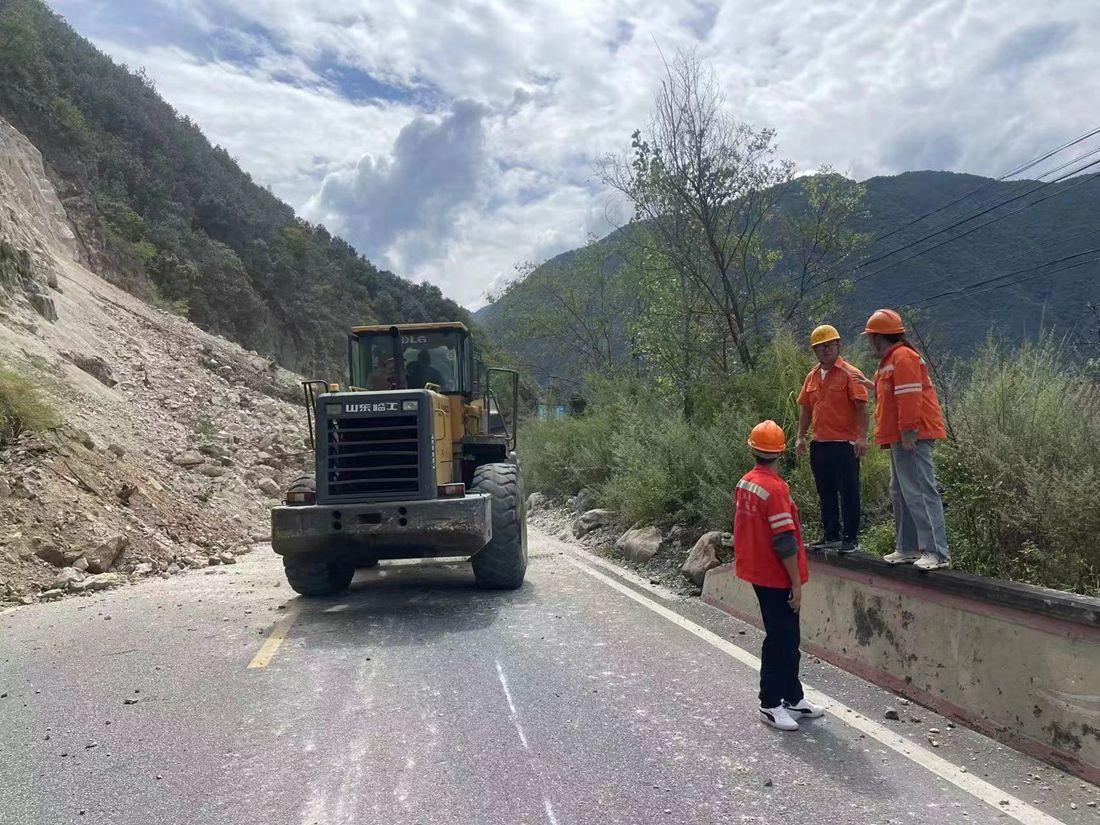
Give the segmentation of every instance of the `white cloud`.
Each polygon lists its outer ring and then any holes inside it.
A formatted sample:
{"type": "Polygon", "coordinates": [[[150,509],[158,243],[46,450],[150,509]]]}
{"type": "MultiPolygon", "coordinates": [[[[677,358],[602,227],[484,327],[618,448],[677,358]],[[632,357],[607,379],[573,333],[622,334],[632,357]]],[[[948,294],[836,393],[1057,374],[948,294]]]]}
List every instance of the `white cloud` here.
{"type": "Polygon", "coordinates": [[[689,44],[714,65],[733,112],[754,125],[776,127],[782,152],[804,170],[826,163],[859,178],[923,167],[996,174],[1091,127],[1094,79],[1100,69],[1100,8],[1091,0],[1056,0],[1030,5],[1004,0],[907,2],[860,0],[728,0],[613,0],[602,2],[478,0],[444,7],[433,0],[300,2],[296,0],[155,0],[208,42],[224,42],[250,53],[247,62],[180,41],[150,45],[132,30],[113,29],[75,0],[59,0],[77,28],[115,56],[145,67],[167,99],[233,153],[258,180],[339,231],[403,275],[433,281],[462,303],[477,303],[486,288],[510,274],[514,263],[550,255],[581,242],[592,229],[608,230],[601,217],[609,196],[592,182],[594,158],[628,146],[630,132],[645,123],[664,55],[689,44]],[[335,66],[387,86],[374,103],[354,102],[325,69],[335,66]],[[477,141],[447,140],[444,127],[459,100],[478,104],[477,141]],[[434,184],[414,175],[421,168],[437,179],[434,184]]]}

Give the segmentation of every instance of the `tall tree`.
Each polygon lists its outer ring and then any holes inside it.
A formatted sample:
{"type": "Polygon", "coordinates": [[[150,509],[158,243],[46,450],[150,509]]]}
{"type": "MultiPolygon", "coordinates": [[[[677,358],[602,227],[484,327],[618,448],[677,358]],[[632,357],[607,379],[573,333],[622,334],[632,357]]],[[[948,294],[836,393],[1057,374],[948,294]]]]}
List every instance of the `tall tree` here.
{"type": "Polygon", "coordinates": [[[820,312],[845,285],[834,277],[837,262],[849,256],[862,237],[846,229],[862,198],[861,187],[826,171],[805,181],[794,178],[795,164],[778,156],[772,129],[756,130],[730,115],[713,72],[703,67],[695,53],[681,51],[666,69],[648,129],[634,132],[630,154],[605,158],[598,169],[605,184],[623,194],[634,208],[632,222],[645,230],[629,234],[663,257],[703,302],[694,312],[719,337],[718,353],[730,348],[736,357],[727,369],[755,369],[760,349],[776,323],[820,312]],[[796,201],[780,211],[779,205],[786,198],[796,201]]]}

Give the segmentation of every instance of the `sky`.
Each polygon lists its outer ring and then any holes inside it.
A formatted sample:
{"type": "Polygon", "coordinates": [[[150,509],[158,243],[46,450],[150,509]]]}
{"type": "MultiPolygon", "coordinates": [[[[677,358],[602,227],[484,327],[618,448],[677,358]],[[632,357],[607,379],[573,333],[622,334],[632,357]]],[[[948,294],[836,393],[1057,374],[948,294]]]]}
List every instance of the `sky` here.
{"type": "Polygon", "coordinates": [[[599,182],[594,166],[602,156],[629,150],[631,132],[647,125],[665,57],[690,48],[715,71],[731,115],[756,127],[775,128],[780,152],[804,172],[826,165],[856,179],[928,168],[995,176],[1095,126],[1100,64],[1100,4],[1093,0],[955,0],[727,0],[555,0],[523,2],[500,0],[55,0],[49,4],[83,35],[119,62],[146,72],[164,98],[234,156],[243,168],[310,220],[345,238],[377,265],[416,281],[430,281],[461,304],[476,309],[525,262],[535,263],[609,232],[625,219],[624,207],[599,182]]]}

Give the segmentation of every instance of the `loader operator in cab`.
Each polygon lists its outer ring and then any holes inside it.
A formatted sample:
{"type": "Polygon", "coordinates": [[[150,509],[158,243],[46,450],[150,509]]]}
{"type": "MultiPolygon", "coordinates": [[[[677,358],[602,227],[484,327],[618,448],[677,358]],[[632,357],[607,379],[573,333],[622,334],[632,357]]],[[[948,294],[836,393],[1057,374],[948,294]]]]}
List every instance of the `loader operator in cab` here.
{"type": "Polygon", "coordinates": [[[382,359],[375,371],[371,373],[368,379],[368,388],[373,391],[381,391],[397,389],[397,381],[396,364],[395,360],[392,356],[382,359]]]}
{"type": "Polygon", "coordinates": [[[423,389],[427,383],[432,383],[446,390],[443,374],[431,364],[431,351],[426,347],[419,350],[414,361],[407,366],[406,372],[408,389],[423,389]]]}

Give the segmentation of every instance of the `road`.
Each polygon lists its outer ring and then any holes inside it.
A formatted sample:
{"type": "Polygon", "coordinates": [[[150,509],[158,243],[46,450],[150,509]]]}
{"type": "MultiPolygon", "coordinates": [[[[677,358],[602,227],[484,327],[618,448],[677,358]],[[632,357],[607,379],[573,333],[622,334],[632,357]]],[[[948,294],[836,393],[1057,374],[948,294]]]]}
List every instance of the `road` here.
{"type": "Polygon", "coordinates": [[[153,580],[106,594],[14,609],[0,617],[0,824],[38,823],[339,825],[369,823],[773,823],[1099,823],[1097,788],[996,744],[813,658],[804,657],[806,681],[831,703],[832,714],[789,735],[764,727],[754,718],[759,632],[695,600],[677,599],[533,528],[528,581],[515,593],[480,593],[464,564],[396,565],[361,572],[346,597],[317,603],[299,600],[286,587],[277,557],[261,548],[234,565],[153,580]],[[882,719],[887,706],[903,711],[900,723],[882,719]],[[933,751],[926,732],[935,726],[943,743],[933,751]]]}

